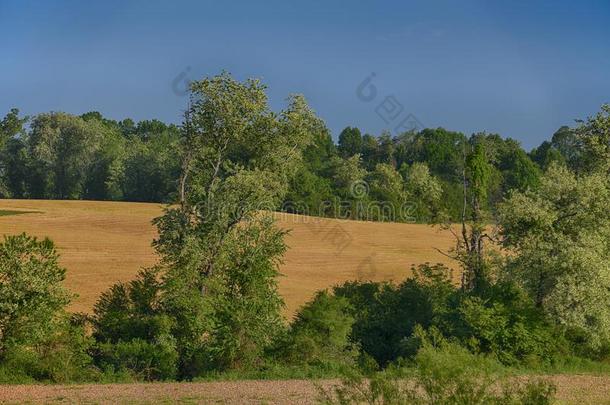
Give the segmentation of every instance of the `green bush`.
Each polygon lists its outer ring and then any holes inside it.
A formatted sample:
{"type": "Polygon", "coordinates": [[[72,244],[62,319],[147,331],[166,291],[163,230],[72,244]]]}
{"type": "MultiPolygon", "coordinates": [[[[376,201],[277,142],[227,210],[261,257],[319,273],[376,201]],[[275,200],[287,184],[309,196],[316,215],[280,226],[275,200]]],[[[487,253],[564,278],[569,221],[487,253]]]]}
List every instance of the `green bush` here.
{"type": "Polygon", "coordinates": [[[49,239],[41,240],[23,234],[16,236],[7,236],[0,245],[0,382],[28,382],[33,380],[56,382],[81,381],[92,378],[91,358],[87,354],[91,341],[85,336],[83,319],[71,318],[63,308],[70,302],[70,295],[62,285],[65,275],[65,269],[59,266],[57,253],[53,243],[49,239]]]}
{"type": "Polygon", "coordinates": [[[348,300],[352,309],[350,313],[356,319],[351,334],[352,341],[361,347],[363,353],[376,361],[379,365],[384,366],[400,357],[413,356],[417,350],[409,350],[404,344],[405,339],[411,335],[416,325],[427,327],[440,323],[447,312],[449,301],[455,291],[449,280],[450,271],[442,265],[431,265],[427,264],[413,269],[414,276],[397,286],[391,283],[359,282],[349,282],[334,289],[335,294],[348,300]]]}
{"type": "Polygon", "coordinates": [[[366,282],[349,282],[335,289],[335,294],[348,300],[355,320],[350,336],[354,344],[361,347],[363,356],[369,356],[383,367],[400,358],[412,358],[421,346],[421,342],[413,335],[416,325],[420,325],[423,329],[436,328],[442,336],[455,339],[474,353],[484,353],[492,355],[506,365],[524,364],[539,367],[541,363],[553,361],[554,357],[567,354],[569,350],[567,341],[562,337],[561,330],[547,320],[544,314],[524,291],[512,283],[499,281],[481,293],[464,291],[452,285],[449,277],[450,271],[445,266],[424,264],[413,270],[414,275],[401,284],[366,282]]]}
{"type": "Polygon", "coordinates": [[[136,379],[149,381],[158,380],[166,380],[176,378],[177,372],[178,354],[174,340],[171,336],[167,335],[159,338],[155,343],[148,342],[138,338],[128,341],[120,341],[116,343],[103,343],[98,345],[96,358],[100,367],[104,370],[126,371],[133,375],[136,379]]]}
{"type": "Polygon", "coordinates": [[[559,353],[567,352],[567,346],[556,327],[549,323],[542,312],[536,307],[527,294],[511,283],[500,283],[490,287],[485,296],[462,296],[451,316],[451,326],[448,331],[447,335],[457,337],[462,343],[473,351],[493,354],[505,365],[515,365],[526,362],[534,365],[544,361],[549,361],[559,353]]]}
{"type": "Polygon", "coordinates": [[[524,382],[508,377],[500,364],[487,357],[470,353],[467,349],[454,343],[441,342],[438,348],[427,341],[415,357],[412,368],[392,367],[383,372],[377,373],[367,380],[356,374],[343,380],[342,384],[330,390],[321,390],[320,402],[328,404],[350,404],[357,403],[380,404],[424,404],[447,405],[492,404],[532,404],[543,405],[552,403],[555,388],[552,384],[543,380],[529,380],[524,382]]]}
{"type": "Polygon", "coordinates": [[[315,365],[324,368],[333,368],[333,364],[353,364],[358,352],[350,343],[349,336],[354,320],[349,314],[349,304],[347,299],[329,294],[327,291],[319,291],[314,299],[302,307],[296,316],[286,337],[281,344],[280,353],[280,358],[290,364],[315,365]]]}
{"type": "Polygon", "coordinates": [[[157,278],[156,269],[148,269],[140,272],[136,279],[127,284],[116,284],[103,294],[95,305],[92,319],[93,335],[97,342],[93,352],[95,362],[111,381],[117,372],[120,380],[125,372],[137,380],[164,380],[176,378],[179,361],[179,355],[175,337],[171,334],[175,321],[163,312],[159,304],[160,285],[157,278]]]}
{"type": "Polygon", "coordinates": [[[13,344],[4,351],[0,368],[0,383],[28,383],[39,381],[58,383],[79,382],[91,381],[97,379],[97,373],[92,364],[92,360],[88,352],[92,343],[92,339],[85,336],[82,323],[65,317],[55,321],[48,327],[53,331],[36,344],[13,344]]]}

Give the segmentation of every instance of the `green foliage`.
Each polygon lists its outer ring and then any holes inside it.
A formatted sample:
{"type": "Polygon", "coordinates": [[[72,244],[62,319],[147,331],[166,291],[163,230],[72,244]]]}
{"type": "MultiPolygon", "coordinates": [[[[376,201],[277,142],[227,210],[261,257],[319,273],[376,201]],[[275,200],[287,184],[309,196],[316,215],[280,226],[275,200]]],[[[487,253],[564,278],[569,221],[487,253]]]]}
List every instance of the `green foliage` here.
{"type": "Polygon", "coordinates": [[[18,236],[6,236],[0,247],[0,316],[0,379],[6,382],[16,382],[34,380],[60,382],[84,380],[93,376],[90,367],[91,360],[87,352],[91,343],[84,333],[84,325],[75,319],[71,320],[64,311],[64,307],[69,301],[70,296],[61,284],[65,277],[65,270],[58,265],[58,256],[52,242],[47,239],[39,241],[35,238],[23,234],[18,236]]]}
{"type": "Polygon", "coordinates": [[[408,203],[408,195],[405,190],[403,180],[400,174],[392,165],[385,163],[376,164],[375,170],[368,176],[369,195],[368,196],[371,201],[367,207],[366,220],[375,220],[396,222],[401,221],[405,205],[408,203]]]}
{"type": "Polygon", "coordinates": [[[360,154],[362,149],[363,143],[362,136],[360,130],[357,128],[346,127],[339,135],[338,144],[338,151],[341,156],[345,158],[349,158],[357,154],[360,154]]]}
{"type": "Polygon", "coordinates": [[[587,172],[598,171],[608,175],[610,172],[610,105],[606,104],[601,106],[601,111],[594,116],[589,118],[578,126],[575,131],[576,142],[582,152],[580,156],[580,163],[581,169],[587,172]]]}
{"type": "Polygon", "coordinates": [[[16,141],[16,137],[24,131],[23,127],[28,120],[28,117],[23,118],[19,118],[19,110],[14,108],[0,121],[0,198],[7,198],[13,196],[19,196],[19,185],[14,183],[15,172],[19,171],[16,160],[20,158],[19,144],[16,141]]]}
{"type": "Polygon", "coordinates": [[[264,350],[271,345],[282,330],[283,324],[280,312],[284,304],[277,291],[278,264],[286,249],[283,239],[285,233],[275,228],[271,217],[264,217],[243,228],[238,228],[227,236],[226,252],[216,265],[215,273],[210,279],[208,292],[213,310],[210,315],[214,321],[207,344],[212,363],[216,369],[248,369],[260,363],[264,350]]]}
{"type": "Polygon", "coordinates": [[[610,219],[606,213],[610,204],[610,185],[604,172],[577,177],[565,167],[552,165],[542,179],[540,187],[532,191],[513,194],[500,208],[500,218],[503,231],[505,247],[513,253],[509,258],[508,275],[521,282],[538,306],[544,309],[558,324],[587,331],[590,345],[598,347],[609,338],[608,334],[610,318],[608,296],[610,269],[610,219]]]}
{"type": "Polygon", "coordinates": [[[415,354],[405,341],[413,332],[416,325],[431,326],[438,322],[448,310],[448,300],[455,291],[448,278],[448,269],[440,265],[424,265],[413,270],[414,276],[397,286],[389,283],[359,282],[349,282],[335,289],[335,294],[348,300],[352,308],[351,313],[355,320],[351,335],[353,342],[358,345],[367,356],[371,356],[378,364],[384,366],[402,356],[407,356],[415,354]]]}
{"type": "Polygon", "coordinates": [[[160,305],[160,284],[155,269],[141,271],[137,278],[127,284],[123,283],[115,284],[107,291],[102,294],[94,307],[94,313],[91,319],[95,339],[100,342],[110,342],[115,343],[121,340],[128,340],[138,338],[149,340],[153,340],[158,336],[168,332],[172,324],[170,319],[163,315],[160,305]]]}
{"type": "Polygon", "coordinates": [[[467,293],[454,287],[449,278],[450,271],[441,265],[425,265],[413,270],[414,276],[399,285],[368,282],[364,283],[350,282],[334,289],[336,295],[347,299],[355,320],[350,336],[353,343],[360,347],[362,356],[369,357],[383,367],[401,357],[411,359],[422,345],[422,341],[414,333],[418,327],[428,330],[433,329],[443,336],[453,339],[473,352],[492,355],[502,363],[508,365],[528,364],[533,366],[547,364],[569,351],[568,346],[558,330],[534,304],[530,297],[515,285],[505,282],[493,284],[483,296],[472,292],[467,293]]]}
{"type": "Polygon", "coordinates": [[[506,378],[502,367],[487,357],[472,354],[464,348],[453,343],[441,342],[435,347],[427,341],[415,358],[413,368],[392,368],[374,375],[367,381],[356,374],[344,380],[342,386],[335,386],[333,390],[321,390],[320,402],[327,404],[350,404],[357,403],[380,404],[444,404],[448,405],[493,404],[551,404],[556,390],[555,386],[544,380],[529,380],[524,383],[506,378]]]}
{"type": "Polygon", "coordinates": [[[83,382],[97,380],[98,374],[92,366],[92,362],[89,352],[92,342],[90,338],[86,337],[82,324],[64,317],[54,320],[50,326],[50,330],[37,344],[31,345],[17,342],[9,347],[3,354],[0,366],[0,383],[30,383],[38,381],[57,383],[83,382]]]}
{"type": "Polygon", "coordinates": [[[413,213],[414,217],[420,222],[433,222],[434,218],[439,218],[441,211],[441,200],[443,193],[443,187],[439,180],[430,174],[428,166],[425,163],[415,162],[410,167],[405,164],[401,168],[401,173],[405,181],[405,190],[407,194],[409,202],[415,204],[416,209],[413,213]]]}
{"type": "Polygon", "coordinates": [[[94,337],[97,343],[93,351],[95,363],[101,369],[116,372],[127,372],[137,379],[151,380],[164,379],[174,379],[177,375],[179,355],[175,338],[172,333],[175,321],[165,314],[160,305],[161,285],[155,268],[140,272],[136,279],[127,284],[116,284],[102,294],[94,308],[94,314],[91,319],[94,337]]]}
{"type": "Polygon", "coordinates": [[[283,303],[277,291],[278,264],[286,248],[283,239],[285,233],[276,228],[271,217],[259,210],[274,210],[285,198],[288,184],[299,168],[303,152],[321,133],[322,124],[300,96],[293,96],[286,110],[278,115],[269,110],[264,86],[258,80],[236,81],[227,73],[192,83],[193,98],[182,128],[182,170],[180,184],[180,206],[167,209],[164,216],[156,220],[160,237],[154,244],[162,258],[163,284],[162,305],[166,314],[176,320],[173,331],[181,357],[181,375],[193,377],[209,370],[248,369],[261,364],[264,352],[282,331],[281,311],[283,303]]]}
{"type": "Polygon", "coordinates": [[[338,364],[343,365],[354,365],[357,352],[350,342],[349,337],[355,319],[350,315],[348,300],[331,294],[326,291],[319,291],[312,300],[300,309],[291,325],[289,332],[276,351],[279,355],[279,361],[291,364],[321,366],[338,364]]]}
{"type": "Polygon", "coordinates": [[[121,340],[116,343],[102,343],[96,346],[96,362],[102,370],[126,371],[134,376],[138,380],[152,381],[174,379],[177,374],[178,353],[176,349],[176,344],[171,335],[166,334],[151,342],[137,338],[126,341],[121,340]]]}
{"type": "MultiPolygon", "coordinates": [[[[163,132],[147,132],[129,136],[128,141],[130,146],[126,154],[119,184],[122,190],[122,194],[127,201],[148,201],[171,202],[170,197],[175,196],[180,169],[180,163],[179,154],[175,152],[179,147],[179,133],[176,128],[164,129],[158,128],[163,132]]],[[[138,127],[146,127],[144,124],[138,127]]]]}
{"type": "Polygon", "coordinates": [[[282,206],[282,210],[289,213],[293,213],[316,216],[330,216],[332,211],[328,203],[334,199],[333,191],[330,180],[312,172],[306,167],[301,167],[290,182],[290,186],[282,206]]]}
{"type": "Polygon", "coordinates": [[[56,315],[69,301],[69,295],[61,284],[65,277],[65,269],[59,266],[57,253],[53,244],[49,239],[39,241],[35,238],[23,234],[18,236],[6,236],[0,246],[0,353],[8,347],[15,344],[30,343],[34,344],[42,339],[49,333],[52,322],[56,315]]]}
{"type": "Polygon", "coordinates": [[[561,334],[547,320],[541,310],[535,307],[532,300],[521,290],[510,283],[500,283],[491,287],[484,297],[470,296],[460,297],[455,312],[450,316],[451,322],[450,331],[445,333],[449,336],[454,336],[460,340],[464,346],[475,352],[489,353],[494,355],[501,363],[508,365],[515,365],[524,363],[534,365],[552,361],[558,355],[567,350],[567,344],[560,338],[561,334]]]}

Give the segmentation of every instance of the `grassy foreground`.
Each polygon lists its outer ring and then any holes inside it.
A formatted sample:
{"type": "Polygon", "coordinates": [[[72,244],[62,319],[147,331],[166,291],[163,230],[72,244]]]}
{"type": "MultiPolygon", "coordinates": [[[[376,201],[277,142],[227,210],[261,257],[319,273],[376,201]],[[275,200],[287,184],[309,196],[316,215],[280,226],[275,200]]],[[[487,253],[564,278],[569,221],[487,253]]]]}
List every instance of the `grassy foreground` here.
{"type": "MultiPolygon", "coordinates": [[[[339,382],[335,380],[322,380],[318,381],[296,380],[270,381],[251,380],[247,381],[233,381],[190,383],[156,383],[87,385],[38,385],[0,386],[0,403],[119,403],[123,404],[158,403],[178,403],[191,404],[195,403],[260,404],[314,404],[318,395],[318,387],[329,388],[339,382]]],[[[564,404],[610,404],[610,376],[570,375],[556,375],[548,377],[557,385],[557,402],[564,404]]]]}

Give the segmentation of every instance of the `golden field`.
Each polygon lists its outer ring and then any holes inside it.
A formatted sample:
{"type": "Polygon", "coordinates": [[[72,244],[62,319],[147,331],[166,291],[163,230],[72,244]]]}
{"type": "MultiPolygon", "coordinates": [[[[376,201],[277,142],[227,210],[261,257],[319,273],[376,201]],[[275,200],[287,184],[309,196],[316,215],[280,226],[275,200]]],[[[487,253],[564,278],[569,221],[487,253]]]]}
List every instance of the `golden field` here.
{"type": "MultiPolygon", "coordinates": [[[[162,213],[163,206],[158,204],[83,201],[5,200],[0,200],[0,211],[26,211],[22,214],[0,216],[0,234],[16,234],[24,232],[40,237],[48,236],[55,242],[61,255],[60,263],[67,268],[66,286],[79,295],[69,309],[89,312],[100,294],[115,282],[131,280],[140,268],[156,264],[157,258],[150,244],[157,233],[150,220],[162,213]]],[[[451,233],[429,226],[416,224],[379,223],[316,218],[286,214],[276,214],[279,226],[291,230],[286,240],[289,248],[281,268],[280,291],[286,302],[286,315],[292,314],[317,291],[348,280],[361,279],[400,281],[409,275],[411,266],[427,262],[441,262],[456,268],[454,263],[435,249],[447,250],[455,243],[451,233]]]]}

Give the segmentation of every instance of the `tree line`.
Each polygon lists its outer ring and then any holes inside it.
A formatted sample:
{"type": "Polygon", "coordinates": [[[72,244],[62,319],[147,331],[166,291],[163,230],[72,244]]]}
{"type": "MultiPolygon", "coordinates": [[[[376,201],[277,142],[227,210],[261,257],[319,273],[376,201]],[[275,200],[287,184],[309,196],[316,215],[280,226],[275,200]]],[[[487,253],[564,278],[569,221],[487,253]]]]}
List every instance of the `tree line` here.
{"type": "MultiPolygon", "coordinates": [[[[583,155],[574,128],[562,127],[547,141],[528,153],[515,140],[488,133],[477,133],[470,136],[441,128],[407,132],[393,137],[387,131],[378,136],[363,134],[356,126],[343,129],[335,143],[327,127],[320,121],[314,131],[313,140],[305,149],[296,174],[289,182],[289,190],[277,210],[319,216],[388,221],[435,222],[441,213],[449,220],[459,221],[463,166],[467,152],[481,143],[492,166],[485,205],[492,208],[512,190],[524,191],[537,185],[543,171],[554,162],[567,165],[571,170],[581,170],[587,157],[583,155]],[[352,186],[358,183],[364,188],[355,193],[352,186]]],[[[17,109],[12,109],[0,123],[0,198],[75,199],[169,203],[177,201],[182,161],[177,151],[181,148],[181,127],[156,120],[147,120],[136,123],[130,119],[119,121],[108,119],[95,111],[78,116],[55,112],[39,114],[33,117],[21,117],[17,109]]]]}
{"type": "MultiPolygon", "coordinates": [[[[192,97],[176,138],[177,170],[174,201],[155,222],[159,235],[153,243],[159,258],[158,265],[144,269],[132,282],[116,284],[101,295],[91,314],[68,314],[65,309],[71,295],[60,285],[65,275],[52,242],[23,235],[6,237],[0,249],[0,381],[74,381],[185,380],[223,376],[254,377],[346,377],[345,383],[323,397],[330,403],[376,402],[385,403],[549,403],[554,388],[543,381],[498,382],[510,370],[536,372],[604,370],[610,354],[610,106],[582,122],[565,139],[565,130],[528,156],[515,142],[483,134],[468,138],[442,130],[425,130],[409,136],[409,151],[420,150],[428,157],[425,169],[416,158],[400,162],[412,179],[414,168],[438,178],[441,193],[446,192],[437,164],[451,167],[456,196],[452,207],[458,226],[438,207],[437,223],[455,234],[456,246],[447,253],[460,265],[462,277],[457,283],[445,265],[427,263],[411,269],[411,275],[400,283],[354,280],[317,293],[290,321],[282,317],[283,300],[278,292],[279,265],[287,248],[284,239],[286,232],[276,227],[271,211],[259,211],[261,204],[283,205],[306,169],[316,177],[341,159],[345,179],[360,167],[359,175],[394,170],[399,161],[374,161],[373,172],[363,166],[358,146],[359,132],[349,129],[335,149],[323,124],[301,96],[292,96],[283,112],[270,111],[264,86],[257,80],[237,81],[226,73],[192,83],[192,97]],[[317,161],[319,172],[312,169],[313,154],[324,143],[330,155],[317,161]],[[407,376],[416,386],[402,386],[407,376]]],[[[53,188],[69,195],[68,183],[52,181],[53,188]]],[[[73,126],[76,135],[87,120],[80,117],[73,126]]],[[[64,174],[78,162],[66,163],[64,174]]]]}

